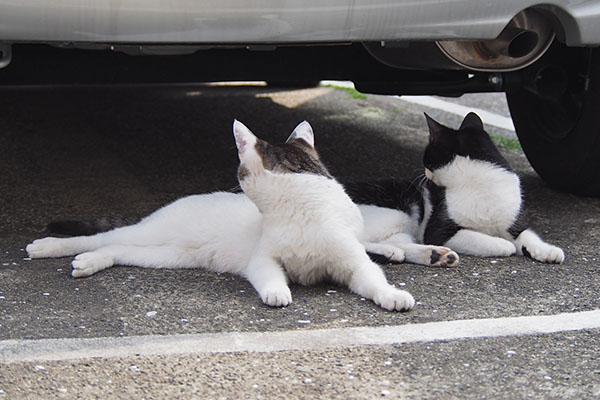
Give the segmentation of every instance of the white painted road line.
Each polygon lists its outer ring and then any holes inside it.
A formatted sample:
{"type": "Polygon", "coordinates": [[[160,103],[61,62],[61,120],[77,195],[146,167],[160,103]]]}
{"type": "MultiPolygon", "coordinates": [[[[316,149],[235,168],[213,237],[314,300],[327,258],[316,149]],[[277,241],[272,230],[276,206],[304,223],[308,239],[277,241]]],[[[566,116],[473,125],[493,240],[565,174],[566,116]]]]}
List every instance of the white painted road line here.
{"type": "Polygon", "coordinates": [[[484,319],[459,320],[395,326],[282,331],[278,332],[258,332],[160,336],[140,336],[117,338],[84,338],[0,341],[0,363],[38,361],[54,361],[100,357],[104,358],[115,357],[213,353],[236,352],[266,352],[300,350],[316,350],[341,347],[369,345],[392,345],[421,342],[546,334],[568,331],[576,331],[600,328],[600,310],[544,316],[530,316],[484,319]]]}
{"type": "Polygon", "coordinates": [[[462,105],[446,101],[435,97],[427,96],[398,96],[399,99],[406,102],[417,104],[436,109],[461,116],[462,119],[470,112],[474,112],[478,114],[484,122],[486,124],[514,132],[515,128],[512,119],[504,116],[481,109],[462,105]]]}
{"type": "MultiPolygon", "coordinates": [[[[515,128],[511,118],[495,113],[481,109],[454,103],[431,96],[393,96],[402,101],[420,105],[458,115],[463,118],[470,112],[476,112],[481,118],[485,124],[514,132],[515,128]]],[[[354,88],[354,84],[349,81],[322,81],[321,84],[328,85],[354,88]]]]}

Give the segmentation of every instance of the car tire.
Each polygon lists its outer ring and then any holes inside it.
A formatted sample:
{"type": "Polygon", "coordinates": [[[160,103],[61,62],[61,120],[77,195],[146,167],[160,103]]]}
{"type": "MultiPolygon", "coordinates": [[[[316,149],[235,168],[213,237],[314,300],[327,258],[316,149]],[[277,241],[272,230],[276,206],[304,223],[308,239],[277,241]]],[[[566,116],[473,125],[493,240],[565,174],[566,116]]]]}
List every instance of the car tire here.
{"type": "Polygon", "coordinates": [[[543,180],[550,186],[558,190],[585,196],[600,196],[600,48],[570,48],[555,42],[548,52],[537,62],[521,73],[522,84],[518,89],[507,91],[508,104],[518,137],[525,153],[532,166],[543,180]]]}

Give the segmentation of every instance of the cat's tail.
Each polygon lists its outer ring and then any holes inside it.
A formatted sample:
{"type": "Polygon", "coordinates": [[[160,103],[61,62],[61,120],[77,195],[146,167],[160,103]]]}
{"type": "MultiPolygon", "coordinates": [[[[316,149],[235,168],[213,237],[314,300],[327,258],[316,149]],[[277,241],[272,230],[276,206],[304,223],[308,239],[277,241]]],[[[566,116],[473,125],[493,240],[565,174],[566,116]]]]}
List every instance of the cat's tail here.
{"type": "Polygon", "coordinates": [[[134,217],[105,217],[90,221],[65,220],[59,221],[54,221],[48,224],[47,228],[51,233],[56,234],[70,236],[87,236],[111,230],[116,228],[134,224],[140,221],[140,218],[134,217]]]}

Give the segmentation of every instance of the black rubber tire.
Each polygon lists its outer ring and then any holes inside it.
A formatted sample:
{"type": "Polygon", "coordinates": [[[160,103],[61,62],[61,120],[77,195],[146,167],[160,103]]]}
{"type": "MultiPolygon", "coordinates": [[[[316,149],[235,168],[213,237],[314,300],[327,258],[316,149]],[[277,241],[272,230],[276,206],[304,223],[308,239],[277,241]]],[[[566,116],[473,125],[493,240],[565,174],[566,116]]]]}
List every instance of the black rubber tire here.
{"type": "Polygon", "coordinates": [[[507,100],[518,137],[525,153],[532,166],[543,180],[550,186],[558,190],[585,196],[600,196],[600,48],[570,48],[556,42],[544,57],[524,72],[523,86],[517,90],[507,92],[507,100]]]}

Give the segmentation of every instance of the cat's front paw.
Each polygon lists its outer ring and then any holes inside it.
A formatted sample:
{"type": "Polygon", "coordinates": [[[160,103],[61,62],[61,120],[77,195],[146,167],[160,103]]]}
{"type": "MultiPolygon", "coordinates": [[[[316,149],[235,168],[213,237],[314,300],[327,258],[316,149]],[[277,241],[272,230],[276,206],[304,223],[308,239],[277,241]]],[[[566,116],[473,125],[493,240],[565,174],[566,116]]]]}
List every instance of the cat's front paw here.
{"type": "Polygon", "coordinates": [[[562,263],[565,258],[563,250],[555,246],[544,243],[534,245],[522,246],[521,250],[524,256],[528,257],[541,262],[548,263],[562,263]]]}
{"type": "Polygon", "coordinates": [[[390,288],[379,293],[375,295],[373,299],[374,303],[387,310],[394,311],[408,311],[414,307],[415,301],[412,295],[406,291],[401,290],[393,288],[390,288]]]}
{"type": "Polygon", "coordinates": [[[446,247],[437,247],[431,250],[430,264],[431,266],[448,267],[454,267],[458,265],[459,261],[459,257],[457,253],[446,247]]]}
{"type": "Polygon", "coordinates": [[[292,302],[292,298],[290,289],[286,286],[277,287],[267,288],[261,291],[260,296],[263,303],[273,307],[283,307],[287,306],[292,302]]]}
{"type": "Polygon", "coordinates": [[[486,257],[508,257],[513,255],[517,253],[517,249],[512,242],[502,238],[496,237],[492,237],[486,247],[485,244],[487,243],[481,243],[481,248],[485,250],[481,253],[473,252],[474,253],[467,252],[467,254],[486,257]]]}
{"type": "Polygon", "coordinates": [[[31,244],[27,245],[26,250],[30,258],[50,258],[66,256],[66,250],[63,245],[64,239],[50,237],[34,240],[31,244]]]}
{"type": "Polygon", "coordinates": [[[114,260],[110,257],[104,254],[97,252],[86,252],[88,253],[83,253],[76,256],[72,263],[72,271],[71,275],[76,278],[89,276],[97,272],[112,266],[114,264],[114,260]]]}

